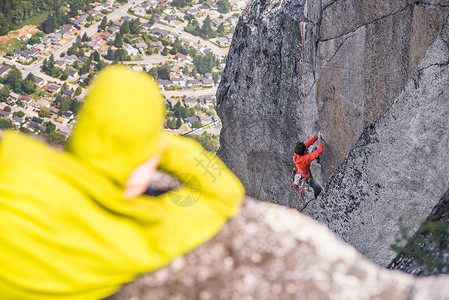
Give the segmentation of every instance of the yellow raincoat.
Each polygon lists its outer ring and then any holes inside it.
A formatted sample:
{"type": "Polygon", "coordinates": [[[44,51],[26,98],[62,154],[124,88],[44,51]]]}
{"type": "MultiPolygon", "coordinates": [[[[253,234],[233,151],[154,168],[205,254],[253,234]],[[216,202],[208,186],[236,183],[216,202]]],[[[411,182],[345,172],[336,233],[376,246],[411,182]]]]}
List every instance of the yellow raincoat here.
{"type": "Polygon", "coordinates": [[[165,108],[159,89],[147,75],[119,67],[113,67],[103,71],[93,85],[81,113],[67,151],[58,151],[38,141],[14,132],[6,132],[0,143],[0,299],[100,299],[112,294],[124,283],[131,281],[139,274],[153,270],[167,264],[175,257],[201,244],[214,235],[228,219],[237,213],[244,193],[241,183],[216,156],[207,152],[196,142],[179,137],[163,134],[162,129],[165,108]],[[184,185],[180,188],[156,197],[142,195],[127,201],[124,197],[124,186],[132,170],[156,153],[161,153],[160,168],[176,176],[184,185]]]}

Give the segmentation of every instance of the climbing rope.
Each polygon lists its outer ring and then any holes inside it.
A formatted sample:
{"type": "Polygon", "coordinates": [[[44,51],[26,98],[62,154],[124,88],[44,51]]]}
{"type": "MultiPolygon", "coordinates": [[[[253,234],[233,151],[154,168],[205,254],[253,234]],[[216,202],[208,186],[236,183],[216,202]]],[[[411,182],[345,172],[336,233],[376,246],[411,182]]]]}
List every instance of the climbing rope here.
{"type": "MultiPolygon", "coordinates": [[[[297,35],[298,28],[302,19],[298,17],[298,22],[296,28],[295,26],[295,31],[293,39],[292,47],[290,53],[287,67],[283,83],[281,89],[281,93],[276,112],[275,123],[271,133],[269,147],[267,155],[265,160],[264,167],[260,184],[257,196],[257,200],[259,200],[262,186],[267,166],[271,152],[272,148],[272,144],[275,131],[277,126],[279,113],[281,104],[283,99],[283,94],[285,89],[285,85],[289,70],[292,59],[294,49],[297,35]]],[[[303,21],[304,19],[304,10],[305,0],[303,2],[302,9],[303,21]]],[[[303,63],[303,73],[304,75],[304,61],[303,63]]],[[[304,77],[303,77],[303,83],[305,87],[304,77]]],[[[304,60],[304,51],[302,54],[304,60]]],[[[305,90],[304,93],[305,95],[305,90]]]]}
{"type": "Polygon", "coordinates": [[[303,85],[304,103],[304,108],[305,126],[305,130],[306,140],[308,140],[307,121],[306,101],[306,96],[305,77],[305,71],[304,44],[305,25],[304,20],[304,14],[303,12],[302,19],[301,33],[302,47],[302,74],[303,72],[302,80],[303,85]]]}

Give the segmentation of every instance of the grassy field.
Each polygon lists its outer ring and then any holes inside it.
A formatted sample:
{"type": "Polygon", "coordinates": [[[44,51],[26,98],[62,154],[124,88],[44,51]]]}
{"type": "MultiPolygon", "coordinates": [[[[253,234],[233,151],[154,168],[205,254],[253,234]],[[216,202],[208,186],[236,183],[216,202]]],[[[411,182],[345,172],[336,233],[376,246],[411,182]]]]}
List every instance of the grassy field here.
{"type": "Polygon", "coordinates": [[[6,53],[10,52],[14,52],[14,50],[18,49],[22,49],[26,48],[26,42],[18,40],[17,38],[13,38],[3,43],[0,43],[0,50],[6,53]]]}
{"type": "Polygon", "coordinates": [[[22,24],[22,26],[29,25],[36,25],[38,26],[43,23],[46,19],[48,15],[48,12],[43,12],[41,13],[23,21],[22,24]]]}

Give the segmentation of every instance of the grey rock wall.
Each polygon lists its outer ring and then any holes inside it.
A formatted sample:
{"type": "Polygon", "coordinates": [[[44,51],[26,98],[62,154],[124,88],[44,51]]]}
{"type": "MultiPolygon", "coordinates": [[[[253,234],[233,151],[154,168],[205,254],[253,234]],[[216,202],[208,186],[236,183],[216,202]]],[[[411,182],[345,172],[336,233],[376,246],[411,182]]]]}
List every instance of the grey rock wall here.
{"type": "Polygon", "coordinates": [[[390,248],[403,225],[414,232],[427,217],[449,187],[449,65],[449,23],[446,22],[444,29],[432,44],[418,66],[417,71],[411,78],[401,93],[382,118],[367,127],[349,154],[330,179],[325,194],[308,208],[307,213],[316,219],[324,222],[343,239],[355,247],[363,254],[378,264],[386,266],[396,255],[390,248]]]}
{"type": "Polygon", "coordinates": [[[415,73],[422,58],[441,30],[449,11],[449,3],[445,1],[375,1],[361,0],[307,1],[305,9],[304,55],[305,59],[306,105],[304,110],[302,80],[302,44],[299,35],[293,46],[294,33],[298,20],[302,20],[300,1],[252,1],[238,23],[217,95],[218,102],[217,111],[223,122],[219,154],[243,181],[249,195],[257,197],[273,130],[272,147],[259,199],[294,207],[297,195],[289,189],[290,179],[288,174],[291,167],[294,143],[298,140],[305,140],[305,110],[307,114],[308,138],[321,128],[326,137],[326,150],[323,157],[321,170],[315,169],[315,176],[325,183],[355,144],[364,128],[379,118],[398,96],[415,73]],[[292,65],[287,69],[289,54],[294,45],[292,65]],[[279,117],[276,124],[276,111],[281,100],[279,117]],[[285,75],[285,93],[280,97],[285,75]]]}
{"type": "Polygon", "coordinates": [[[379,299],[415,300],[420,299],[449,299],[449,276],[443,275],[427,278],[417,278],[401,272],[383,269],[368,261],[352,247],[344,243],[325,226],[308,217],[287,208],[267,203],[263,203],[247,198],[240,214],[226,225],[222,231],[209,241],[184,256],[177,258],[168,266],[140,277],[133,283],[126,286],[109,300],[145,300],[172,299],[181,300],[233,299],[237,300],[246,299],[268,300],[275,299],[344,299],[348,300],[379,299]]]}
{"type": "MultiPolygon", "coordinates": [[[[289,179],[292,165],[293,148],[296,141],[305,138],[305,130],[302,80],[301,49],[300,29],[296,34],[296,41],[294,37],[301,11],[300,1],[285,2],[273,1],[253,1],[240,19],[235,31],[232,44],[229,51],[227,62],[217,93],[217,111],[223,123],[218,154],[243,182],[249,195],[257,198],[272,135],[271,154],[268,162],[261,192],[259,199],[293,207],[296,203],[296,197],[292,197],[289,179]],[[291,49],[294,44],[294,49],[291,63],[288,69],[291,49]],[[280,108],[278,118],[276,123],[276,113],[278,104],[280,108]]],[[[313,31],[307,29],[306,64],[305,70],[309,135],[318,129],[318,116],[314,93],[313,54],[315,50],[313,43],[309,43],[313,31]]],[[[306,27],[313,26],[309,22],[306,27]]]]}

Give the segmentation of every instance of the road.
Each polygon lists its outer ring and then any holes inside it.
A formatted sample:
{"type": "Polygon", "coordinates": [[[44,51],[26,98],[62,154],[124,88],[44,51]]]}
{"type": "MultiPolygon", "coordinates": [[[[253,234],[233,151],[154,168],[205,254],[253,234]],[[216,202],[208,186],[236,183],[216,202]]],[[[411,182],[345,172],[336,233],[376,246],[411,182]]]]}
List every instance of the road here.
{"type": "Polygon", "coordinates": [[[144,60],[136,61],[124,61],[123,64],[131,64],[146,65],[153,64],[151,65],[163,63],[170,60],[160,54],[154,54],[156,55],[147,56],[147,55],[142,59],[144,60]]]}
{"type": "MultiPolygon", "coordinates": [[[[25,78],[30,72],[34,75],[45,79],[50,82],[55,82],[59,84],[63,84],[63,82],[58,79],[48,76],[40,72],[43,60],[40,61],[32,65],[26,66],[14,61],[12,61],[3,57],[0,57],[0,60],[16,66],[20,70],[22,71],[22,76],[25,78]]],[[[146,1],[144,0],[135,0],[130,2],[110,13],[107,17],[108,20],[114,20],[118,19],[127,14],[128,9],[132,6],[137,5],[146,1]]],[[[56,50],[52,52],[55,58],[59,57],[61,53],[65,52],[72,46],[76,39],[72,39],[74,40],[70,41],[56,50]]],[[[85,32],[89,37],[98,32],[98,25],[94,24],[89,28],[83,31],[78,32],[82,36],[85,32]]]]}
{"type": "Polygon", "coordinates": [[[195,97],[197,98],[201,96],[209,96],[207,95],[213,96],[216,94],[217,88],[215,85],[214,87],[210,89],[200,90],[190,91],[192,90],[184,91],[186,90],[170,91],[162,91],[163,95],[167,98],[174,97],[180,97],[184,96],[191,97],[195,97]]]}

